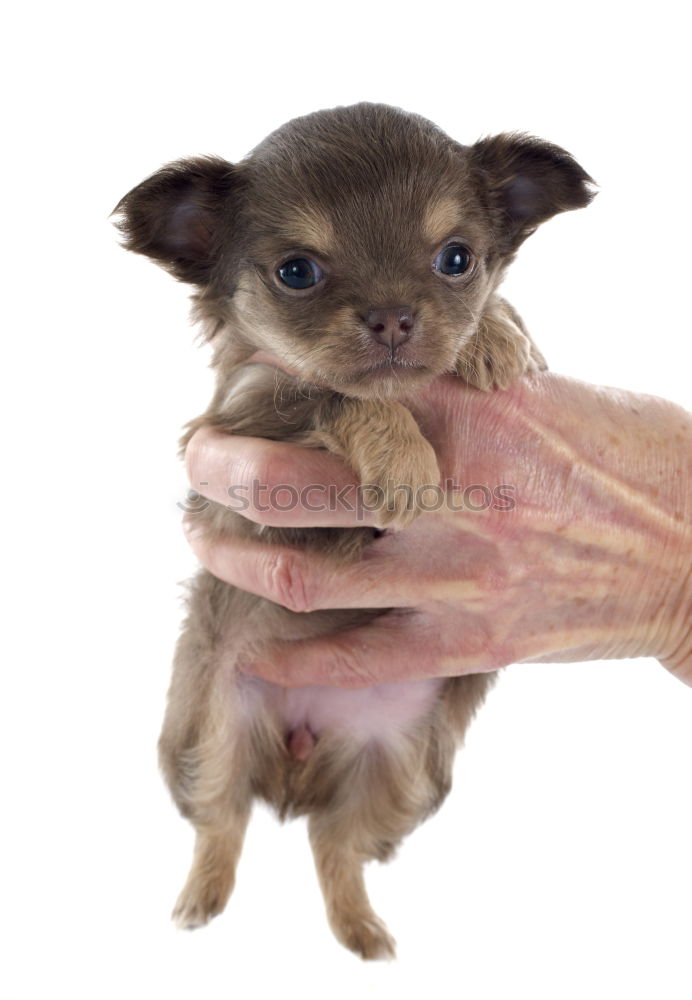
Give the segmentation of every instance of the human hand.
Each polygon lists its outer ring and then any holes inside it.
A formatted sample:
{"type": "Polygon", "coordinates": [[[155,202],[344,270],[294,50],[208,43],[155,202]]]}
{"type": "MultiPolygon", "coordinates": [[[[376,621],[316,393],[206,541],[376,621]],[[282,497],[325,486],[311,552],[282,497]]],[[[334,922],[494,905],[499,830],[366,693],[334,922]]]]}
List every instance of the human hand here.
{"type": "MultiPolygon", "coordinates": [[[[392,608],[371,624],[327,637],[279,644],[242,668],[283,685],[334,684],[344,687],[493,670],[516,661],[576,661],[653,655],[682,679],[692,684],[692,417],[664,399],[596,387],[548,373],[520,380],[503,392],[479,393],[453,378],[440,379],[407,403],[437,453],[443,478],[460,486],[444,509],[423,514],[404,532],[386,534],[368,546],[359,562],[344,567],[314,553],[239,539],[210,542],[195,529],[194,514],[186,522],[191,545],[203,564],[217,577],[299,612],[325,608],[392,608]]],[[[317,483],[356,488],[352,473],[334,456],[289,444],[228,436],[203,427],[191,440],[186,454],[191,485],[210,499],[228,504],[228,488],[257,482],[301,488],[317,483]]],[[[341,503],[321,509],[261,510],[251,504],[245,515],[260,523],[287,526],[349,526],[367,523],[341,503]]]]}

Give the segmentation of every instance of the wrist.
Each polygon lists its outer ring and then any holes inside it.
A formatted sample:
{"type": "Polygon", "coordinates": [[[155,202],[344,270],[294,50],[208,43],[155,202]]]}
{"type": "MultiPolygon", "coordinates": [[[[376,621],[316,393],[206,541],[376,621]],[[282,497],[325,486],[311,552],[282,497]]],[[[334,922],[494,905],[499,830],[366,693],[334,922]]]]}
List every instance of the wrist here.
{"type": "MultiPolygon", "coordinates": [[[[686,683],[692,685],[692,565],[685,574],[681,574],[679,586],[673,590],[669,604],[664,640],[661,652],[657,657],[664,666],[686,683]]],[[[688,561],[692,562],[692,553],[688,552],[688,561]]]]}
{"type": "Polygon", "coordinates": [[[638,448],[632,455],[632,468],[639,480],[637,494],[630,508],[627,527],[634,530],[626,552],[626,560],[634,570],[629,576],[625,588],[632,615],[632,633],[625,656],[652,656],[683,680],[692,683],[692,416],[674,404],[644,396],[631,429],[639,427],[638,448]]]}

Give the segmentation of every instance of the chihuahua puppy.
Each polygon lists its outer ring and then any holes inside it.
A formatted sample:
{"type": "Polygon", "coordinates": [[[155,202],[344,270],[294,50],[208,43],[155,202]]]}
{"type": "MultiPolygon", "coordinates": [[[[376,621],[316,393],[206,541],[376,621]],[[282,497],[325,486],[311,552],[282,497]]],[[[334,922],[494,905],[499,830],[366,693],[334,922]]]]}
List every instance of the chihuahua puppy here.
{"type": "MultiPolygon", "coordinates": [[[[553,214],[586,206],[592,197],[590,177],[563,149],[521,134],[502,134],[465,147],[419,116],[383,105],[365,103],[307,115],[283,125],[236,165],[214,156],[182,160],[164,167],[125,196],[116,208],[126,248],[156,260],[179,280],[195,285],[194,312],[212,346],[217,389],[207,412],[189,425],[182,446],[200,425],[330,450],[347,461],[362,482],[380,490],[379,530],[404,528],[415,516],[414,491],[440,480],[435,454],[400,399],[441,374],[454,374],[481,390],[501,389],[521,374],[546,367],[515,312],[496,291],[521,242],[553,214]],[[249,360],[259,349],[278,357],[292,374],[249,360]]],[[[365,623],[383,611],[296,612],[233,588],[202,570],[190,584],[187,618],[179,640],[160,745],[160,763],[174,800],[197,831],[192,868],[173,912],[180,927],[195,928],[222,911],[229,897],[252,804],[258,796],[284,817],[305,815],[330,925],[339,941],[366,959],[392,956],[395,942],[370,906],[363,880],[364,861],[389,858],[403,837],[439,806],[450,790],[454,754],[494,678],[489,674],[356,688],[284,687],[241,673],[237,666],[272,641],[316,636],[365,623]]],[[[311,548],[342,562],[355,559],[379,534],[371,528],[302,530],[259,527],[221,504],[210,504],[194,516],[213,539],[231,534],[311,548]]]]}

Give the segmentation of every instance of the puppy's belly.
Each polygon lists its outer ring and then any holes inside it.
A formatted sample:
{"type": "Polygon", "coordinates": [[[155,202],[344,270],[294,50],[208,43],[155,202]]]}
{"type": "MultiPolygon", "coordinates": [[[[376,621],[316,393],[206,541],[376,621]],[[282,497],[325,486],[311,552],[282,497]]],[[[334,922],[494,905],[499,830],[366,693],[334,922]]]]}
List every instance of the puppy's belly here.
{"type": "Polygon", "coordinates": [[[428,713],[437,698],[445,679],[429,679],[409,682],[380,684],[356,690],[347,690],[326,686],[311,686],[296,688],[287,688],[255,678],[245,678],[248,708],[267,711],[279,719],[285,733],[287,750],[297,760],[306,760],[324,732],[342,734],[359,742],[390,742],[409,729],[415,721],[428,713]]]}

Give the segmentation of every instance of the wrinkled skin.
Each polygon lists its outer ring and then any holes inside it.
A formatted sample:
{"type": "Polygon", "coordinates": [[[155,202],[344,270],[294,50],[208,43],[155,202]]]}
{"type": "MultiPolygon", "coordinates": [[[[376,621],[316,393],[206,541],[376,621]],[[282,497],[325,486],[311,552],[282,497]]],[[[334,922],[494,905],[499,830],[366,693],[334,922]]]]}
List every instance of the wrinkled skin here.
{"type": "MultiPolygon", "coordinates": [[[[392,609],[370,625],[327,638],[298,641],[271,649],[261,661],[244,663],[244,669],[284,685],[331,684],[347,687],[492,670],[516,661],[582,661],[591,659],[654,656],[685,682],[692,684],[692,417],[679,407],[658,398],[598,387],[546,373],[521,379],[505,392],[479,393],[453,378],[439,379],[408,404],[438,453],[442,476],[459,484],[512,485],[513,510],[427,512],[405,531],[386,534],[369,546],[355,566],[336,566],[325,556],[233,538],[212,545],[196,532],[194,515],[188,515],[187,532],[197,557],[218,577],[297,611],[347,607],[392,609]]],[[[227,486],[256,480],[272,484],[353,483],[353,474],[334,456],[266,440],[230,437],[202,428],[189,443],[187,459],[191,485],[212,499],[227,502],[227,486]]],[[[255,521],[275,525],[351,525],[357,523],[353,512],[250,510],[245,513],[255,521]]]]}

